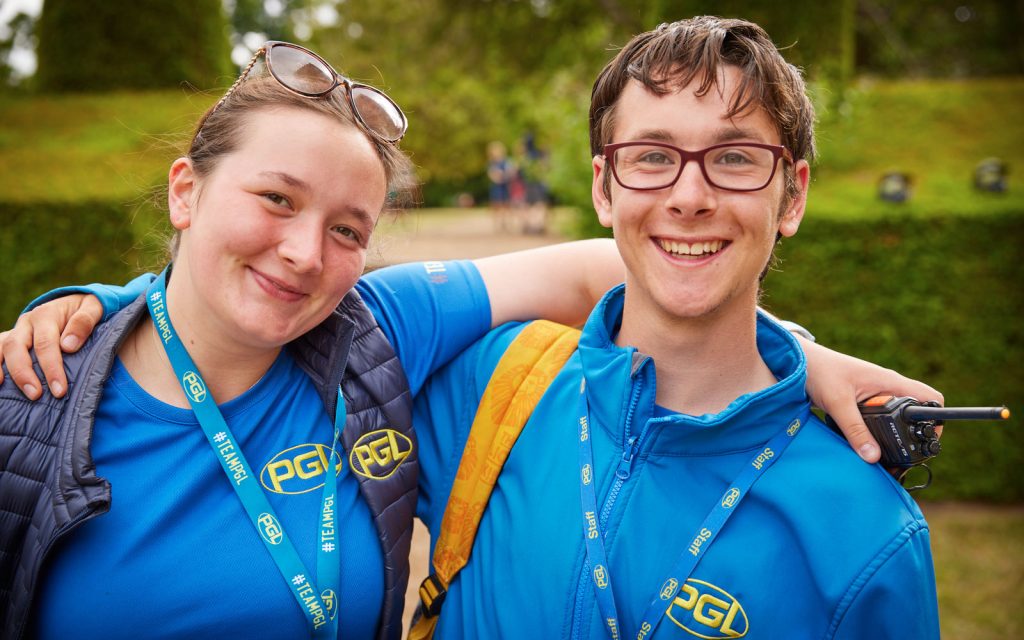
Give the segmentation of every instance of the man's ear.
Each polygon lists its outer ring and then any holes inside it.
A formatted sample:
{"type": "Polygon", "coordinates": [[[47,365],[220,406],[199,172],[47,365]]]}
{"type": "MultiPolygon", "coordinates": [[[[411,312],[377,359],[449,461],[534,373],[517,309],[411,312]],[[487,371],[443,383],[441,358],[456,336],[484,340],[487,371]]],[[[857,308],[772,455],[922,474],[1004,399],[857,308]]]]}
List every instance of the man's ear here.
{"type": "Polygon", "coordinates": [[[798,160],[794,166],[794,177],[799,193],[794,197],[780,220],[779,232],[782,236],[791,237],[796,234],[805,212],[810,171],[809,164],[804,160],[798,160]]]}
{"type": "Polygon", "coordinates": [[[168,207],[172,226],[179,231],[189,228],[198,194],[198,185],[191,161],[187,158],[182,157],[173,162],[169,171],[168,182],[168,207]]]}
{"type": "Polygon", "coordinates": [[[593,172],[592,191],[592,199],[600,224],[607,228],[612,228],[612,221],[610,195],[606,192],[606,186],[610,177],[604,173],[611,170],[603,156],[594,156],[592,163],[593,172]]]}

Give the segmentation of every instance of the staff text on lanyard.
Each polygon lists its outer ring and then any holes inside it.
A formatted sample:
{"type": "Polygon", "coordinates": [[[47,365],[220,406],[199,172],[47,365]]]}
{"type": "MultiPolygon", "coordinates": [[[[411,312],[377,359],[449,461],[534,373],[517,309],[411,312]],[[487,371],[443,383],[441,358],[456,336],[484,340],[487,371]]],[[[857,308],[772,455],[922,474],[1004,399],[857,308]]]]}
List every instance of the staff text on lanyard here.
{"type": "MultiPolygon", "coordinates": [[[[712,508],[681,553],[671,573],[659,582],[654,595],[644,614],[635,637],[639,639],[651,636],[659,625],[671,603],[711,545],[729,518],[757,480],[780,458],[801,428],[810,417],[809,407],[805,413],[785,427],[765,445],[743,469],[712,508]]],[[[620,626],[604,540],[598,517],[593,447],[589,437],[591,429],[585,378],[581,383],[578,406],[580,484],[584,534],[588,563],[598,606],[610,637],[614,640],[620,639],[620,626]]]]}

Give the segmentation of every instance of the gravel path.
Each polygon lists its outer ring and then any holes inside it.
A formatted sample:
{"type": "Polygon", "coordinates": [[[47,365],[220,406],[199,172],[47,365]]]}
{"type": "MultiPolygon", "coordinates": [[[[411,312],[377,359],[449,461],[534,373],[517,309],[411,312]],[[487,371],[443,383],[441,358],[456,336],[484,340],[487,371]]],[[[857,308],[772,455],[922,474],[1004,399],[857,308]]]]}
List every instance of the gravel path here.
{"type": "MultiPolygon", "coordinates": [[[[566,236],[558,232],[570,223],[571,211],[557,208],[551,216],[550,231],[546,234],[525,234],[511,230],[499,231],[487,209],[426,209],[413,211],[383,218],[375,232],[367,260],[369,269],[401,262],[438,259],[477,258],[495,254],[538,247],[565,240],[566,236]]],[[[520,221],[514,220],[508,226],[516,225],[520,221]]]]}

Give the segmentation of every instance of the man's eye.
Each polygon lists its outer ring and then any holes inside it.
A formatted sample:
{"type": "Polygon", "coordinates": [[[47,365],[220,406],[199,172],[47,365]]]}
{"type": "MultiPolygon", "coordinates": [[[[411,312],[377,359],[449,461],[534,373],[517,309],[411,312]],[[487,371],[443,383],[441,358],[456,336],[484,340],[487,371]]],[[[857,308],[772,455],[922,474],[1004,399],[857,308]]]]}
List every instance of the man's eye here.
{"type": "Polygon", "coordinates": [[[750,157],[744,152],[734,150],[723,152],[716,161],[721,164],[727,164],[736,165],[749,164],[751,161],[750,157]]]}
{"type": "Polygon", "coordinates": [[[668,154],[661,152],[650,152],[642,155],[638,158],[638,162],[645,164],[660,165],[667,165],[674,164],[673,158],[668,154]]]}

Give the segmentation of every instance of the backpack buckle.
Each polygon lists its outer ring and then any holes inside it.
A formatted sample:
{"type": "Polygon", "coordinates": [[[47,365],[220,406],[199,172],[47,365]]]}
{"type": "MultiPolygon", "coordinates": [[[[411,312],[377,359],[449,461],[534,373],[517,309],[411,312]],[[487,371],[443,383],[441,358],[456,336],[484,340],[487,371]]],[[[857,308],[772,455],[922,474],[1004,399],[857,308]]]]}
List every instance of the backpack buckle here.
{"type": "Polygon", "coordinates": [[[439,614],[447,593],[446,587],[442,583],[436,574],[431,574],[422,582],[419,588],[419,594],[421,601],[423,614],[427,617],[434,617],[439,614]]]}

